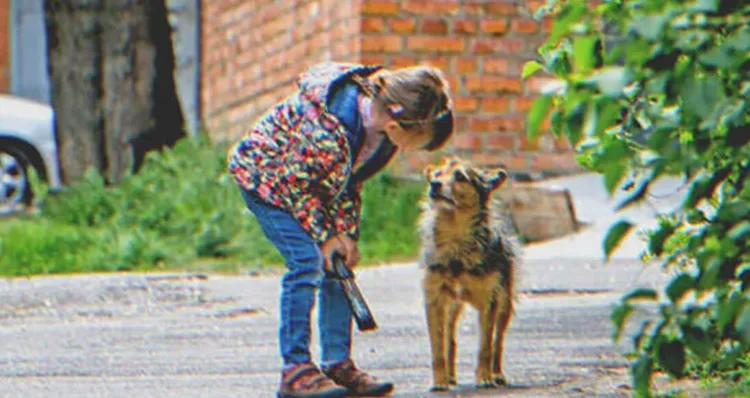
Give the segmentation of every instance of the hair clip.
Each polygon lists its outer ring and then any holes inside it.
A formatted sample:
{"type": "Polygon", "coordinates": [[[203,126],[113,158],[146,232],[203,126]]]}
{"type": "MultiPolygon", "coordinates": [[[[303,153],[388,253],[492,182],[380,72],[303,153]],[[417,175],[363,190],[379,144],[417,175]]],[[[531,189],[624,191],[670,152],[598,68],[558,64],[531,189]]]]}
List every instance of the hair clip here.
{"type": "Polygon", "coordinates": [[[393,104],[389,104],[388,107],[389,111],[393,116],[397,116],[403,113],[405,109],[402,105],[395,103],[393,104]]]}

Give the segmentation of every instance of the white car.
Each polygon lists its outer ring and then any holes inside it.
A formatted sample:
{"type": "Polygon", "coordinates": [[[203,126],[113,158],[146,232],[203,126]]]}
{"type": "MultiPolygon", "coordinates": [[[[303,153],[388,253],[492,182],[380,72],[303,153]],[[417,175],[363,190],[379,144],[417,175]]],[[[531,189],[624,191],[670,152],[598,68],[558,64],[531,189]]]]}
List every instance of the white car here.
{"type": "Polygon", "coordinates": [[[56,141],[54,131],[54,112],[51,106],[15,96],[0,94],[0,214],[22,209],[32,203],[33,192],[30,183],[28,171],[32,166],[53,191],[61,188],[61,182],[56,141]]]}

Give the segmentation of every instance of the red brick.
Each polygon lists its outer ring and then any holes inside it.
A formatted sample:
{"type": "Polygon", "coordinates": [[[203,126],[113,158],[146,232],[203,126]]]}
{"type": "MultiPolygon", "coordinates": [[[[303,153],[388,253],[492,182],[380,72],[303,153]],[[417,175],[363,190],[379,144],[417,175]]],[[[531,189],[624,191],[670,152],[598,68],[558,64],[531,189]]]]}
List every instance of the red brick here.
{"type": "Polygon", "coordinates": [[[545,17],[542,22],[542,31],[545,33],[551,33],[554,22],[554,19],[550,17],[545,17]]]}
{"type": "Polygon", "coordinates": [[[505,3],[497,1],[492,1],[484,5],[484,13],[491,15],[518,15],[518,5],[511,3],[505,3]]]}
{"type": "Polygon", "coordinates": [[[572,150],[572,147],[567,137],[563,136],[560,136],[562,137],[556,139],[550,135],[547,135],[552,138],[553,149],[558,152],[568,152],[572,150]]]}
{"type": "Polygon", "coordinates": [[[525,113],[529,111],[535,99],[534,97],[517,97],[513,99],[513,111],[517,113],[525,113]]]}
{"type": "Polygon", "coordinates": [[[361,57],[360,62],[361,62],[366,65],[382,65],[386,64],[385,56],[383,55],[367,54],[363,54],[361,57]]]}
{"type": "Polygon", "coordinates": [[[521,93],[521,83],[519,79],[491,76],[484,76],[482,77],[468,77],[466,83],[468,90],[473,93],[521,93]]]}
{"type": "Polygon", "coordinates": [[[463,52],[465,48],[465,44],[463,39],[451,37],[416,36],[407,37],[407,48],[412,51],[419,52],[453,53],[459,53],[463,52]]]}
{"type": "Polygon", "coordinates": [[[541,137],[537,137],[537,139],[533,141],[530,140],[526,134],[521,134],[519,142],[519,150],[524,151],[537,151],[540,149],[541,137]]]}
{"type": "Polygon", "coordinates": [[[478,69],[477,64],[477,60],[475,56],[470,58],[456,58],[454,61],[454,72],[460,74],[471,74],[476,73],[478,69]]]}
{"type": "Polygon", "coordinates": [[[472,1],[468,1],[464,0],[463,4],[463,8],[462,10],[464,14],[469,15],[483,15],[484,13],[483,4],[480,2],[472,1]]]}
{"type": "Polygon", "coordinates": [[[480,23],[481,31],[487,34],[494,35],[502,35],[508,32],[508,24],[506,20],[502,19],[483,19],[480,23]]]}
{"type": "Polygon", "coordinates": [[[471,154],[471,161],[477,165],[487,167],[499,167],[502,165],[509,170],[526,170],[527,168],[526,162],[527,162],[526,158],[521,156],[511,156],[495,153],[479,152],[471,154]]]}
{"type": "Polygon", "coordinates": [[[422,58],[423,62],[440,69],[445,72],[450,71],[450,64],[451,58],[444,56],[427,56],[422,58]]]}
{"type": "Polygon", "coordinates": [[[389,22],[390,29],[392,33],[411,33],[415,32],[416,25],[415,21],[412,17],[411,19],[394,19],[389,22]]]}
{"type": "Polygon", "coordinates": [[[453,98],[453,109],[457,112],[464,112],[466,113],[471,112],[475,112],[477,108],[479,101],[477,98],[473,97],[458,96],[453,98]]]}
{"type": "Polygon", "coordinates": [[[515,145],[516,137],[511,134],[490,134],[485,138],[486,143],[485,146],[489,149],[495,149],[512,151],[515,150],[515,145]]]}
{"type": "Polygon", "coordinates": [[[362,7],[362,14],[367,15],[393,15],[398,14],[400,10],[400,6],[399,2],[395,1],[386,1],[368,0],[364,0],[364,2],[361,7],[362,7]]]}
{"type": "Polygon", "coordinates": [[[552,170],[558,171],[562,170],[569,171],[580,169],[581,167],[578,163],[573,153],[538,153],[533,155],[532,159],[532,168],[537,171],[552,170]]]}
{"type": "Polygon", "coordinates": [[[409,169],[413,171],[419,171],[423,169],[426,165],[432,163],[429,157],[422,154],[418,154],[414,153],[408,157],[408,161],[409,169]]]}
{"type": "Polygon", "coordinates": [[[379,17],[363,17],[362,19],[361,28],[363,33],[380,33],[384,32],[385,28],[385,22],[383,18],[379,17]]]}
{"type": "Polygon", "coordinates": [[[445,78],[450,88],[451,92],[461,92],[462,86],[462,80],[461,76],[455,75],[446,75],[445,78]]]}
{"type": "Polygon", "coordinates": [[[396,68],[412,66],[418,64],[417,58],[412,56],[393,56],[390,63],[390,66],[396,68]]]}
{"type": "Polygon", "coordinates": [[[502,58],[485,58],[483,64],[483,70],[485,74],[489,74],[504,75],[508,73],[509,67],[509,60],[502,58]]]}
{"type": "Polygon", "coordinates": [[[524,48],[524,40],[519,38],[475,38],[471,44],[471,51],[477,54],[506,54],[517,55],[523,52],[524,48]]]}
{"type": "Polygon", "coordinates": [[[485,97],[481,99],[481,111],[487,113],[504,113],[508,112],[509,108],[509,99],[506,97],[485,97]]]}
{"type": "Polygon", "coordinates": [[[420,30],[422,33],[429,34],[435,34],[442,35],[447,34],[448,30],[448,25],[446,21],[439,19],[424,19],[421,23],[420,30]]]}
{"type": "Polygon", "coordinates": [[[453,32],[456,34],[475,34],[477,31],[477,23],[475,20],[467,19],[459,19],[454,21],[453,22],[453,32]]]}
{"type": "Polygon", "coordinates": [[[522,34],[534,34],[538,32],[540,27],[538,22],[531,19],[513,19],[511,23],[511,31],[515,33],[522,34]]]}
{"type": "Polygon", "coordinates": [[[484,117],[475,117],[469,120],[469,130],[476,132],[508,132],[521,133],[524,131],[525,123],[525,119],[518,117],[503,117],[493,116],[495,117],[486,116],[484,117]]]}
{"type": "Polygon", "coordinates": [[[453,147],[458,150],[476,150],[482,148],[482,141],[480,137],[474,134],[468,133],[461,133],[456,135],[452,139],[453,147]]]}
{"type": "Polygon", "coordinates": [[[407,1],[409,0],[403,2],[403,11],[414,14],[423,15],[451,15],[457,13],[460,5],[458,1],[454,0],[437,0],[407,1]]]}
{"type": "Polygon", "coordinates": [[[402,39],[400,36],[388,35],[389,36],[365,37],[362,38],[362,51],[369,52],[392,52],[390,53],[400,52],[402,48],[402,39]]]}

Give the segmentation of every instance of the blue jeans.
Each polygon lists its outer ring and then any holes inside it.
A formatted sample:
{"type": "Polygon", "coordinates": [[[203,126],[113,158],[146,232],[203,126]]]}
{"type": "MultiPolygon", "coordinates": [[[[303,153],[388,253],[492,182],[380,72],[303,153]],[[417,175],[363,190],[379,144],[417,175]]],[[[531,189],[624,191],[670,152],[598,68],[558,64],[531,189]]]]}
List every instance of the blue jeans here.
{"type": "Polygon", "coordinates": [[[310,346],[311,334],[311,312],[315,302],[315,292],[319,291],[319,324],[322,362],[324,366],[349,359],[351,350],[352,314],[340,283],[333,279],[326,277],[323,266],[323,257],[318,245],[289,213],[268,204],[253,194],[241,189],[243,196],[248,207],[255,215],[265,235],[275,246],[283,257],[288,270],[282,278],[282,288],[280,302],[280,319],[279,342],[282,358],[285,366],[311,362],[310,346]]]}

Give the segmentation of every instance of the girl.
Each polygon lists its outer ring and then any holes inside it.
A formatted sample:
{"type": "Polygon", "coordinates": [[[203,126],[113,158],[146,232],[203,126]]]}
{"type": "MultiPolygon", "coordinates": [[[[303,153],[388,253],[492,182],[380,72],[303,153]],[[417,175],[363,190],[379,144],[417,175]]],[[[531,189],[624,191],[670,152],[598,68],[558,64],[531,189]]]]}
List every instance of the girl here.
{"type": "Polygon", "coordinates": [[[453,118],[448,86],[439,70],[428,66],[420,66],[391,70],[376,66],[327,62],[311,67],[297,78],[298,90],[262,116],[248,134],[229,151],[229,167],[249,208],[255,215],[264,233],[280,252],[288,269],[282,279],[279,340],[284,367],[278,397],[341,397],[349,395],[383,396],[392,392],[393,384],[379,381],[356,367],[350,356],[351,346],[352,316],[339,281],[327,278],[325,271],[334,251],[342,254],[348,267],[355,267],[359,258],[357,246],[362,183],[387,165],[398,150],[436,150],[443,146],[453,133],[453,118]],[[310,322],[316,291],[319,291],[319,324],[321,344],[322,370],[312,362],[309,348],[311,331],[310,322]]]}

